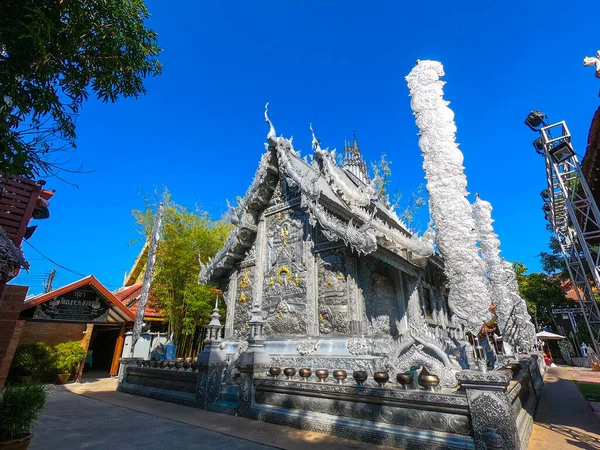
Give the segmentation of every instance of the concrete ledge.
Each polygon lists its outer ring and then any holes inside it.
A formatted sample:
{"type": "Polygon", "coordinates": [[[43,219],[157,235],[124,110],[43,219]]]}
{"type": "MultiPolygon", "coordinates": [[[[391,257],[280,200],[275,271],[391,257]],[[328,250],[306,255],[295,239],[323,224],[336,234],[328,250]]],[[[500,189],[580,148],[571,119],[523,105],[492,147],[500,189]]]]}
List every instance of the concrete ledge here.
{"type": "Polygon", "coordinates": [[[128,384],[138,385],[156,388],[195,394],[198,378],[198,373],[179,370],[152,368],[141,368],[129,366],[126,368],[125,381],[128,384]]]}
{"type": "Polygon", "coordinates": [[[445,433],[422,430],[395,425],[390,425],[379,423],[373,423],[361,420],[333,416],[326,414],[280,408],[266,405],[252,407],[253,418],[268,422],[327,434],[379,444],[390,445],[405,449],[426,450],[457,449],[476,449],[472,437],[461,436],[445,433]]]}
{"type": "Polygon", "coordinates": [[[121,392],[152,398],[158,400],[170,402],[186,406],[196,407],[197,405],[195,394],[184,392],[160,388],[140,385],[123,382],[119,388],[120,393],[121,392]]]}
{"type": "Polygon", "coordinates": [[[212,403],[207,406],[207,410],[210,411],[219,413],[224,414],[233,415],[233,416],[237,415],[238,405],[240,405],[236,402],[226,401],[217,401],[219,402],[212,403]]]}

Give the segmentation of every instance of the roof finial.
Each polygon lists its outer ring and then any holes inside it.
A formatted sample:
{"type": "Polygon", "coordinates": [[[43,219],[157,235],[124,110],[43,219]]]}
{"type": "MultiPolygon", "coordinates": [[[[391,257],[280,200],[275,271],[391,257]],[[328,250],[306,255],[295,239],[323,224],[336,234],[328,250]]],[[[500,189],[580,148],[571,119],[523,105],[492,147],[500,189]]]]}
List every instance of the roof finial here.
{"type": "Polygon", "coordinates": [[[600,79],[600,50],[598,50],[597,53],[597,57],[585,57],[584,60],[584,66],[595,66],[596,70],[596,77],[600,79]]]}
{"type": "Polygon", "coordinates": [[[314,131],[312,127],[312,123],[311,122],[309,128],[312,135],[312,149],[316,151],[321,151],[320,142],[321,141],[316,138],[314,131]]]}
{"type": "Polygon", "coordinates": [[[277,141],[276,140],[276,132],[274,127],[268,116],[268,110],[269,102],[267,102],[265,106],[265,114],[264,112],[266,122],[267,122],[270,128],[270,129],[267,135],[267,139],[271,146],[276,146],[277,141]]]}

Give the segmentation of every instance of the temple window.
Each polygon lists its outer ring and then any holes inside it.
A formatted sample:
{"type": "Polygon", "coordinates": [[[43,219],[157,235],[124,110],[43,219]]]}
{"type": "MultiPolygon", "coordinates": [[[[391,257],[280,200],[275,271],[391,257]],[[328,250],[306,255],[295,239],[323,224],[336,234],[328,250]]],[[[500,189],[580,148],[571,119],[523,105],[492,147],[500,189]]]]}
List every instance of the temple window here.
{"type": "Polygon", "coordinates": [[[431,318],[432,313],[433,309],[431,301],[431,293],[429,288],[425,286],[423,286],[423,298],[424,304],[425,314],[427,318],[431,318]]]}

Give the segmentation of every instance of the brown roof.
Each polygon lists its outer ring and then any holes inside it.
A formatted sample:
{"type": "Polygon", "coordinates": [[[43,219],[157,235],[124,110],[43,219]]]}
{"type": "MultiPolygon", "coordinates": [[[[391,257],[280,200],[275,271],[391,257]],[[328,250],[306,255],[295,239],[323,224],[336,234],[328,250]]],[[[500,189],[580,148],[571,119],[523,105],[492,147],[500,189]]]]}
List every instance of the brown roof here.
{"type": "MultiPolygon", "coordinates": [[[[142,288],[142,283],[136,283],[130,286],[127,286],[114,293],[114,296],[131,311],[134,316],[137,314],[142,288]]],[[[150,293],[144,312],[144,317],[149,320],[163,319],[167,316],[160,311],[157,298],[150,293]]]]}
{"type": "MultiPolygon", "coordinates": [[[[561,289],[565,295],[566,299],[571,301],[578,302],[578,297],[572,282],[569,278],[568,280],[561,282],[561,289]]],[[[592,291],[597,293],[597,288],[592,285],[592,291]]],[[[579,288],[582,298],[584,297],[584,293],[579,288]]]]}
{"type": "Polygon", "coordinates": [[[128,322],[135,321],[135,314],[128,309],[105,287],[92,275],[90,275],[82,279],[52,291],[45,293],[26,299],[22,307],[22,311],[26,310],[66,293],[82,287],[88,285],[95,289],[99,294],[113,306],[109,314],[110,321],[117,322],[128,322]]]}

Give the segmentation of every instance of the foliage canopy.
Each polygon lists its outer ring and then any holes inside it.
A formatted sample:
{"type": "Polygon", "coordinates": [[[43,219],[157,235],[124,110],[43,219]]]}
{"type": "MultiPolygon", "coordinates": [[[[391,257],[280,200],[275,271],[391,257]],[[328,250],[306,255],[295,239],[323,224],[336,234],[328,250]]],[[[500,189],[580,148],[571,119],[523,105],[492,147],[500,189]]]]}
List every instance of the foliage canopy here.
{"type": "Polygon", "coordinates": [[[0,442],[8,441],[26,436],[30,431],[40,412],[44,409],[46,402],[47,392],[42,384],[36,383],[29,383],[27,384],[6,386],[0,393],[0,442]]]}
{"type": "Polygon", "coordinates": [[[36,376],[51,366],[55,355],[53,349],[44,342],[40,341],[35,343],[24,344],[18,347],[15,353],[12,364],[17,371],[19,375],[28,376],[36,376]]]}
{"type": "Polygon", "coordinates": [[[561,280],[557,277],[553,277],[543,273],[536,273],[526,274],[527,268],[521,262],[514,262],[513,266],[517,275],[520,293],[527,303],[528,312],[533,316],[536,323],[542,323],[548,325],[554,322],[551,310],[553,306],[569,304],[561,288],[561,280]]]}
{"type": "MultiPolygon", "coordinates": [[[[402,202],[402,195],[398,193],[390,193],[390,188],[392,172],[391,166],[392,162],[388,159],[386,154],[382,154],[378,162],[371,162],[371,168],[372,182],[378,197],[382,203],[394,210],[402,202]]],[[[424,194],[424,186],[421,184],[412,192],[404,210],[399,214],[399,218],[404,222],[409,225],[413,224],[414,218],[416,213],[419,209],[427,204],[424,194]]]]}
{"type": "MultiPolygon", "coordinates": [[[[214,308],[216,293],[214,289],[207,286],[198,284],[198,275],[200,270],[199,257],[204,263],[222,247],[230,231],[230,224],[223,220],[213,221],[207,212],[200,210],[193,212],[167,198],[164,207],[161,236],[158,247],[151,292],[156,298],[160,307],[167,314],[169,325],[169,332],[173,334],[174,343],[178,348],[178,355],[191,352],[197,345],[194,339],[198,340],[204,338],[198,333],[198,329],[208,324],[211,312],[214,308]]],[[[155,207],[148,203],[144,211],[134,210],[133,214],[145,237],[149,236],[153,224],[155,207]]],[[[220,301],[221,315],[224,316],[224,304],[220,301]]]]}
{"type": "Polygon", "coordinates": [[[81,345],[79,341],[72,341],[58,344],[54,348],[55,357],[54,368],[61,374],[70,374],[79,364],[83,363],[86,356],[86,350],[81,345]]]}
{"type": "Polygon", "coordinates": [[[157,59],[161,49],[157,46],[157,33],[146,27],[146,21],[150,16],[143,0],[62,0],[58,1],[36,0],[3,0],[0,4],[0,122],[0,171],[17,175],[36,176],[54,173],[61,168],[53,153],[75,146],[75,120],[81,106],[91,92],[100,100],[113,102],[122,97],[136,97],[145,92],[143,77],[161,74],[161,66],[157,59]]]}

